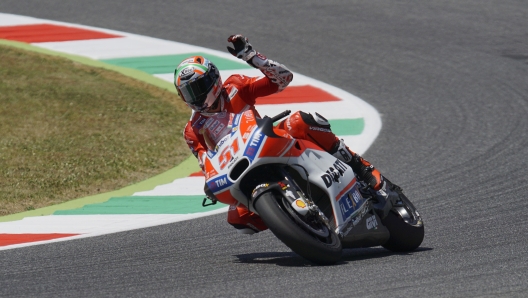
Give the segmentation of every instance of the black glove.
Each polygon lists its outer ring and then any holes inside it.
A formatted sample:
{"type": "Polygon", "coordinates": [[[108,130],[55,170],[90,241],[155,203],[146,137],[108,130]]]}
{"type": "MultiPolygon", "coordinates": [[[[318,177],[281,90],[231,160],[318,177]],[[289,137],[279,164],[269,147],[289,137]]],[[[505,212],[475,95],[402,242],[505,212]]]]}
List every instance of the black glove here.
{"type": "Polygon", "coordinates": [[[237,34],[238,35],[232,35],[226,40],[229,42],[233,43],[234,48],[233,48],[229,46],[227,48],[230,53],[234,56],[245,61],[247,61],[251,59],[256,53],[257,52],[253,49],[251,44],[249,43],[247,38],[241,35],[237,34]]]}

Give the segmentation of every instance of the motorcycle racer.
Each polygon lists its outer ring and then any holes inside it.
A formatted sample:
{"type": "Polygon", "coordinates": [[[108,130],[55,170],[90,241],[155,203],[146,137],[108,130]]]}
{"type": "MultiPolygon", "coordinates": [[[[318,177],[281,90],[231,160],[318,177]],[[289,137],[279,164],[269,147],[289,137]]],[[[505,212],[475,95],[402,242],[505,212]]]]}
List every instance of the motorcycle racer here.
{"type": "MultiPolygon", "coordinates": [[[[214,151],[218,141],[230,131],[230,113],[240,113],[250,109],[258,115],[255,105],[257,98],[267,96],[284,90],[293,79],[293,74],[289,69],[280,63],[269,59],[254,49],[246,37],[239,35],[232,35],[226,40],[233,45],[226,47],[230,53],[263,73],[265,77],[250,77],[238,74],[232,75],[223,83],[218,69],[210,60],[201,56],[193,56],[183,60],[175,69],[174,78],[174,84],[179,95],[193,111],[190,119],[184,129],[184,137],[189,147],[203,170],[208,150],[214,151]]],[[[367,161],[351,150],[331,131],[329,122],[322,116],[317,113],[313,114],[298,111],[279,123],[277,127],[285,131],[294,138],[308,140],[316,144],[337,158],[351,166],[357,176],[377,191],[378,195],[386,199],[392,194],[380,172],[367,161]]],[[[227,221],[241,233],[246,234],[251,234],[268,229],[258,215],[250,211],[244,206],[235,202],[223,202],[230,204],[227,221]]]]}

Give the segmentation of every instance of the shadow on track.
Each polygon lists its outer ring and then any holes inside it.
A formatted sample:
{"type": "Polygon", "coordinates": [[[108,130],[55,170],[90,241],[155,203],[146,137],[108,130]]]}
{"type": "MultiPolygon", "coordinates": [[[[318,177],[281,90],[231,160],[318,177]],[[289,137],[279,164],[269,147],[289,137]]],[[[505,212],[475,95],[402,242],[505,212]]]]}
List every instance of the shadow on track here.
{"type": "MultiPolygon", "coordinates": [[[[287,267],[307,267],[318,266],[293,252],[262,252],[260,253],[253,253],[234,255],[239,260],[234,263],[261,264],[272,264],[287,267]]],[[[392,252],[380,247],[373,248],[345,249],[344,248],[341,261],[333,265],[334,266],[344,265],[356,261],[388,257],[396,255],[403,256],[411,256],[417,253],[433,250],[433,248],[421,247],[412,252],[400,253],[392,252]]]]}

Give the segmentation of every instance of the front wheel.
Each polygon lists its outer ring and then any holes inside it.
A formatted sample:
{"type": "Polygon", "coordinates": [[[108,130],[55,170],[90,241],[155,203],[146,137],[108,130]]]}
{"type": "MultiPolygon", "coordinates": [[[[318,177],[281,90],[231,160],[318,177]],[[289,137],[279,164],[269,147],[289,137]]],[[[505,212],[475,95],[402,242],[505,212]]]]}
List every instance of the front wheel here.
{"type": "Polygon", "coordinates": [[[254,204],[256,210],[264,222],[276,237],[278,238],[297,254],[317,264],[324,265],[332,264],[340,260],[342,249],[341,243],[336,233],[325,225],[320,217],[312,215],[307,218],[296,213],[286,200],[279,194],[273,191],[269,191],[261,195],[254,204]]]}

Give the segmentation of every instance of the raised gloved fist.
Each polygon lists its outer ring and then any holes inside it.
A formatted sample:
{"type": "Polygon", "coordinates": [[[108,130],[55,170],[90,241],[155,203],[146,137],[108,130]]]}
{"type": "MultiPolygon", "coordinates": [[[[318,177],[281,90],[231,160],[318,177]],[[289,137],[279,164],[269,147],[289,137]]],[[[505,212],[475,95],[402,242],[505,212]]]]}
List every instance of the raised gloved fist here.
{"type": "Polygon", "coordinates": [[[249,43],[247,38],[241,35],[237,34],[238,35],[231,35],[227,40],[227,41],[232,43],[234,47],[235,48],[228,46],[227,48],[230,53],[234,56],[245,61],[247,61],[251,59],[256,53],[257,52],[253,49],[251,44],[249,43]]]}

